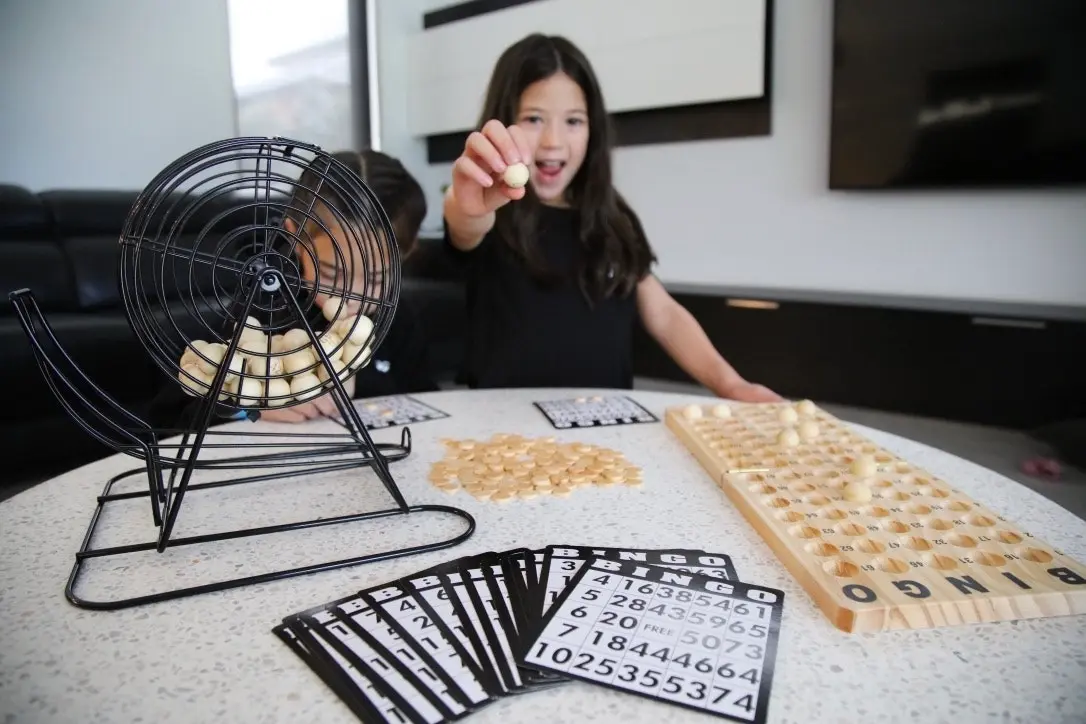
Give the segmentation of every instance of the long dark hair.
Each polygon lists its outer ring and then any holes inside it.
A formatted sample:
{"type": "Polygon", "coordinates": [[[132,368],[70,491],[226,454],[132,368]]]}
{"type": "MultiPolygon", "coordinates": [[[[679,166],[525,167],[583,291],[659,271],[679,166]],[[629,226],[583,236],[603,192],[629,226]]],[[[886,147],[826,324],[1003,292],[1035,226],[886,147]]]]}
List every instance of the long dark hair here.
{"type": "MultiPolygon", "coordinates": [[[[585,261],[578,274],[578,284],[589,302],[614,295],[627,296],[648,272],[655,258],[637,216],[613,186],[611,156],[613,131],[596,75],[585,55],[566,38],[535,33],[527,36],[504,51],[494,66],[479,123],[480,128],[487,120],[495,119],[508,126],[516,123],[521,96],[527,87],[557,73],[564,73],[580,86],[587,103],[589,135],[584,162],[566,190],[566,201],[579,212],[579,236],[585,250],[585,261]]],[[[524,199],[504,205],[496,214],[495,229],[500,238],[525,262],[529,270],[538,280],[554,282],[556,274],[548,269],[537,246],[538,221],[541,203],[528,186],[524,199]]]]}
{"type": "MultiPolygon", "coordinates": [[[[360,152],[342,151],[329,154],[365,183],[373,192],[391,223],[403,259],[416,248],[419,230],[427,212],[426,198],[420,184],[398,159],[377,151],[368,149],[360,152]]],[[[325,162],[320,161],[321,168],[308,167],[300,174],[291,204],[292,209],[303,209],[308,207],[313,195],[310,190],[317,187],[322,176],[328,173],[325,162]]],[[[342,213],[354,207],[344,202],[331,185],[325,184],[318,196],[336,207],[342,213]]]]}

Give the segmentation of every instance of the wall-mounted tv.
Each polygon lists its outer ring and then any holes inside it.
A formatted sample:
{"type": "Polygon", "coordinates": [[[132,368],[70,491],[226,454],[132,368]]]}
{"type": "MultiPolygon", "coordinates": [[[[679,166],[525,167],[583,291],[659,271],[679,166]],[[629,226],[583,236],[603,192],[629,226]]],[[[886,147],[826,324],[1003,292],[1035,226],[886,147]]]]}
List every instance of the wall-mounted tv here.
{"type": "Polygon", "coordinates": [[[1086,0],[834,0],[832,95],[829,186],[834,189],[1057,186],[1086,183],[1086,0]]]}

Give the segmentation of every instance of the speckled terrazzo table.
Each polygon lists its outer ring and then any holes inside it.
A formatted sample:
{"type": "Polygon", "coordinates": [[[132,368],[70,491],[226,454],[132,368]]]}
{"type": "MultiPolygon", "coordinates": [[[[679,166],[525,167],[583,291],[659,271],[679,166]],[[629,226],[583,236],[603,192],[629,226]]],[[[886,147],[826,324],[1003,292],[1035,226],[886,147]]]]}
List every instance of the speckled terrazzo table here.
{"type": "MultiPolygon", "coordinates": [[[[458,504],[477,518],[477,532],[454,549],[114,612],[85,611],[68,604],[62,592],[105,479],[135,466],[131,458],[114,457],[73,471],[0,503],[0,722],[355,722],[349,710],[269,631],[283,616],[452,558],[485,551],[559,543],[662,548],[695,548],[730,553],[741,579],[783,589],[787,595],[768,722],[1086,722],[1086,616],[929,630],[849,635],[834,629],[693,459],[661,423],[556,432],[530,402],[593,393],[585,390],[433,393],[416,397],[450,414],[450,418],[413,425],[414,453],[392,469],[409,503],[458,504]],[[425,480],[429,464],[444,453],[438,438],[487,436],[497,431],[585,439],[621,450],[646,471],[643,487],[588,489],[566,499],[539,499],[500,506],[438,492],[425,480]]],[[[264,545],[218,544],[145,555],[88,569],[80,593],[88,597],[113,598],[193,583],[222,572],[230,575],[368,552],[377,532],[382,542],[413,544],[456,532],[459,524],[425,519],[400,526],[367,524],[290,533],[264,545]]],[[[389,501],[369,471],[348,471],[218,493],[209,500],[191,493],[176,530],[184,536],[244,523],[250,526],[357,510],[368,502],[387,507],[389,501]]],[[[1012,481],[928,447],[867,428],[856,428],[879,444],[933,472],[1079,560],[1086,559],[1086,522],[1012,481]]],[[[656,722],[710,717],[580,683],[504,700],[470,716],[469,722],[656,722]]],[[[153,531],[145,505],[136,504],[103,520],[98,546],[146,540],[153,531]]],[[[630,395],[655,414],[696,397],[636,391],[630,395]]],[[[374,432],[377,442],[399,440],[399,429],[374,432]]],[[[332,430],[333,423],[320,421],[307,430],[332,430]]]]}

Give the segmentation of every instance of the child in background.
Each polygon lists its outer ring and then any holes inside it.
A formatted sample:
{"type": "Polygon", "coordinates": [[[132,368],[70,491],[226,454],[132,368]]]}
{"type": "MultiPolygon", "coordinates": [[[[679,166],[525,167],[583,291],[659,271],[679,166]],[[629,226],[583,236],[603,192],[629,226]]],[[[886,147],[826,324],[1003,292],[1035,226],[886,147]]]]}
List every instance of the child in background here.
{"type": "Polygon", "coordinates": [[[766,387],[748,382],[719,354],[691,314],[675,301],[649,270],[656,259],[637,216],[612,185],[611,131],[600,88],[590,63],[574,45],[562,37],[531,34],[504,51],[493,70],[481,117],[481,130],[471,134],[453,168],[453,178],[444,200],[445,241],[466,268],[469,324],[466,381],[470,387],[569,387],[632,388],[632,339],[637,318],[680,368],[719,397],[754,402],[782,399],[766,387]],[[521,161],[529,167],[528,185],[514,188],[501,181],[507,168],[521,161]]]}
{"type": "MultiPolygon", "coordinates": [[[[401,294],[394,318],[382,343],[369,361],[343,384],[354,399],[439,390],[430,371],[427,342],[415,312],[401,294]]],[[[343,261],[355,277],[347,282],[359,294],[364,286],[366,297],[380,298],[384,275],[379,254],[368,254],[368,271],[356,252],[353,261],[343,256],[348,252],[346,239],[358,238],[344,234],[335,217],[318,201],[311,215],[322,221],[302,218],[301,223],[290,215],[282,221],[285,230],[300,240],[296,248],[301,275],[309,285],[343,288],[343,261]],[[337,264],[337,244],[339,248],[340,279],[333,280],[337,264]]],[[[426,213],[426,200],[420,185],[398,160],[377,151],[367,150],[362,152],[341,152],[330,154],[366,183],[373,192],[392,224],[402,260],[415,249],[420,227],[426,213]]],[[[189,426],[198,400],[185,394],[177,382],[167,385],[152,403],[149,423],[156,427],[176,428],[189,426]]],[[[281,422],[300,422],[323,417],[340,417],[330,392],[315,399],[289,407],[263,409],[260,419],[281,422]]],[[[346,216],[353,209],[339,198],[330,183],[320,184],[320,173],[310,168],[303,171],[296,183],[300,193],[320,186],[319,197],[334,205],[339,215],[346,216]]],[[[318,332],[328,324],[321,313],[326,295],[316,293],[313,300],[299,299],[302,309],[310,309],[306,321],[318,332]]],[[[294,198],[290,206],[302,209],[309,207],[309,199],[294,198]]],[[[341,316],[355,314],[359,309],[349,308],[340,312],[341,316]]]]}

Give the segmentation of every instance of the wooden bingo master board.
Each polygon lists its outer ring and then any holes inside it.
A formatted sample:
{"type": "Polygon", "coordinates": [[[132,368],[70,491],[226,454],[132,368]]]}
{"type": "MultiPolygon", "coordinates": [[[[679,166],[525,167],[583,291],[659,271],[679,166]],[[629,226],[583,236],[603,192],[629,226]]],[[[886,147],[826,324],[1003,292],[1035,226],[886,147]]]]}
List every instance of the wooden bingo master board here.
{"type": "Polygon", "coordinates": [[[811,402],[763,404],[718,403],[667,409],[664,423],[700,463],[837,628],[850,632],[932,628],[961,624],[1059,616],[1086,613],[1086,567],[936,477],[876,445],[811,402]]]}

